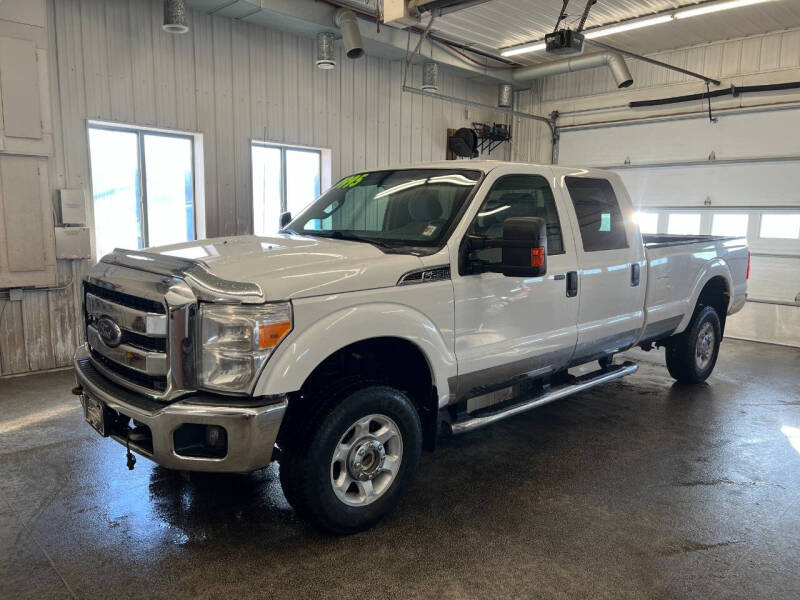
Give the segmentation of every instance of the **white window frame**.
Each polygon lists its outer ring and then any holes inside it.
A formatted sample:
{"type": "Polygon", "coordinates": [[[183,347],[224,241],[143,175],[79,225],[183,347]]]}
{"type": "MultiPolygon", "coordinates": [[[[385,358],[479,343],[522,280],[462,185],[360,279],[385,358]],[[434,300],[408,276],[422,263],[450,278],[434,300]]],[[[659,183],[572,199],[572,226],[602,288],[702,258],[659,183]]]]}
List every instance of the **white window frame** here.
{"type": "Polygon", "coordinates": [[[141,192],[139,202],[143,217],[142,222],[142,235],[146,248],[148,239],[146,211],[147,207],[146,172],[144,150],[144,135],[151,134],[167,137],[189,139],[192,143],[192,157],[194,236],[195,241],[206,238],[203,150],[203,138],[202,134],[194,132],[139,126],[134,124],[92,120],[87,120],[86,127],[86,137],[89,156],[89,211],[91,222],[90,236],[93,256],[98,260],[95,238],[96,225],[94,218],[94,200],[93,179],[91,171],[91,147],[89,141],[89,133],[91,129],[99,129],[123,132],[136,134],[139,166],[139,185],[141,192]]]}
{"type": "MultiPolygon", "coordinates": [[[[331,181],[331,153],[330,149],[316,147],[279,143],[252,139],[250,147],[250,176],[252,182],[253,176],[252,168],[253,166],[253,150],[255,147],[276,149],[281,151],[281,183],[280,214],[287,211],[286,158],[286,153],[293,150],[305,152],[317,152],[319,157],[320,177],[320,195],[324,193],[330,187],[331,181]]],[[[254,216],[256,198],[253,194],[252,201],[252,211],[254,216]]]]}

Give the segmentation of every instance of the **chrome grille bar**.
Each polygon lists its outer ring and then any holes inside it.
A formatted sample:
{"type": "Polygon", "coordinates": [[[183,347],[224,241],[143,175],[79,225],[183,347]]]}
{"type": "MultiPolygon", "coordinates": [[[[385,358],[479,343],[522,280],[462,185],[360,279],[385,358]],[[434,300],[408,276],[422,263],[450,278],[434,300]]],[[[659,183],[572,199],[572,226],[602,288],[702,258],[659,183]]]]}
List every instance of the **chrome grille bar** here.
{"type": "Polygon", "coordinates": [[[94,326],[90,325],[87,328],[87,341],[93,350],[110,360],[148,376],[165,376],[168,371],[168,361],[165,353],[147,351],[127,344],[121,344],[116,347],[110,347],[105,344],[94,326]]]}
{"type": "Polygon", "coordinates": [[[142,311],[109,301],[87,292],[86,297],[86,308],[87,316],[97,318],[104,316],[111,317],[122,329],[154,337],[167,337],[167,315],[147,312],[142,311]]]}

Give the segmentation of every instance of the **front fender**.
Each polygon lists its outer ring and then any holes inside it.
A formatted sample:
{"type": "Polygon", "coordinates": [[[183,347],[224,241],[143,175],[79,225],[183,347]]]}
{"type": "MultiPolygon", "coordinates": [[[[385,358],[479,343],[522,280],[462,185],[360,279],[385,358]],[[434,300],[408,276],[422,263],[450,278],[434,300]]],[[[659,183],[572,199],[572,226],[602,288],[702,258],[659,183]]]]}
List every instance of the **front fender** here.
{"type": "Polygon", "coordinates": [[[448,378],[455,376],[457,367],[454,353],[440,331],[430,319],[414,308],[401,304],[382,302],[374,302],[340,309],[306,325],[296,323],[295,330],[270,359],[260,377],[255,389],[255,395],[272,395],[298,391],[315,368],[328,357],[337,351],[353,343],[379,337],[394,337],[406,340],[416,345],[425,356],[438,392],[440,406],[446,404],[449,396],[448,378]]]}
{"type": "Polygon", "coordinates": [[[675,330],[676,334],[685,330],[692,318],[700,294],[705,285],[713,278],[719,276],[724,278],[731,299],[733,298],[732,287],[732,275],[729,267],[725,260],[721,258],[715,258],[707,262],[699,271],[696,279],[692,287],[687,310],[678,326],[675,330]]]}

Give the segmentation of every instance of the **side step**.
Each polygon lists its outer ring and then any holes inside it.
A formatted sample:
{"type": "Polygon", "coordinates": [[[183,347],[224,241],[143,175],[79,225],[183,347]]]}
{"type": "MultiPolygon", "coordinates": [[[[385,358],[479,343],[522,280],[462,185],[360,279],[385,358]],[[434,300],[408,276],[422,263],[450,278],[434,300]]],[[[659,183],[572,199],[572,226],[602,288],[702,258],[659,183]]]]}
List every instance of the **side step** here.
{"type": "Polygon", "coordinates": [[[560,399],[610,381],[618,379],[634,373],[638,370],[638,364],[629,361],[617,365],[613,365],[606,369],[580,377],[572,383],[548,390],[522,402],[495,411],[482,414],[444,425],[452,435],[462,434],[560,399]]]}

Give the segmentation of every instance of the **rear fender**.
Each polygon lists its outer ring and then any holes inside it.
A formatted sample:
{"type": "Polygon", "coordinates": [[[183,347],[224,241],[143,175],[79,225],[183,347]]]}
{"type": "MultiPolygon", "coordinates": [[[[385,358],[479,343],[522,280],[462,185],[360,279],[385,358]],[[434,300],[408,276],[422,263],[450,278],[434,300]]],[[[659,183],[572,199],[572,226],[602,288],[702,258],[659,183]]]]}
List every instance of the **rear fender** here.
{"type": "MultiPolygon", "coordinates": [[[[687,306],[687,310],[678,326],[675,330],[675,334],[680,333],[686,329],[692,318],[700,295],[704,287],[712,278],[720,276],[725,280],[726,286],[730,297],[733,298],[732,289],[732,277],[730,268],[723,258],[716,258],[709,261],[701,268],[695,281],[692,287],[692,293],[687,306]]],[[[726,315],[719,315],[722,318],[726,315]]]]}

